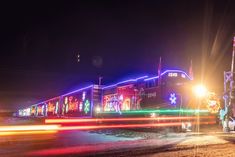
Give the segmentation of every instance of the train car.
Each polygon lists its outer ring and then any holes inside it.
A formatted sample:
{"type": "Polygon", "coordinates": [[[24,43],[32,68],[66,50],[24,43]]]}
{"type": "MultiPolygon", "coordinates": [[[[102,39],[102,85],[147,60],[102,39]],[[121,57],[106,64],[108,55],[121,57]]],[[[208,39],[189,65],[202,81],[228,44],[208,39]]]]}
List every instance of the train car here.
{"type": "Polygon", "coordinates": [[[92,85],[72,92],[61,96],[61,108],[62,106],[61,114],[62,116],[71,117],[90,117],[92,116],[93,100],[93,90],[94,86],[92,85]]]}
{"type": "Polygon", "coordinates": [[[59,111],[60,106],[59,108],[60,97],[57,97],[53,98],[44,102],[45,109],[44,110],[45,116],[52,117],[59,117],[60,114],[59,111]]]}
{"type": "Polygon", "coordinates": [[[64,95],[62,97],[63,106],[62,109],[62,115],[76,117],[93,117],[95,113],[95,109],[100,106],[101,102],[101,87],[97,85],[93,85],[86,87],[64,95]]]}
{"type": "Polygon", "coordinates": [[[101,99],[102,89],[100,86],[96,85],[90,85],[90,86],[76,90],[66,94],[56,97],[53,98],[33,105],[27,109],[19,110],[19,115],[24,116],[39,117],[88,117],[92,117],[95,112],[94,108],[97,108],[101,106],[101,99]]]}
{"type": "Polygon", "coordinates": [[[36,111],[36,117],[42,117],[46,116],[46,104],[42,103],[38,103],[40,104],[37,104],[36,111]]]}
{"type": "Polygon", "coordinates": [[[30,116],[31,116],[35,117],[36,115],[36,110],[37,106],[33,105],[30,107],[30,116]]]}
{"type": "Polygon", "coordinates": [[[31,116],[31,108],[29,107],[27,108],[26,108],[18,110],[18,113],[19,117],[27,117],[31,116]]]}
{"type": "Polygon", "coordinates": [[[123,111],[137,110],[140,109],[140,103],[141,95],[139,94],[139,90],[137,87],[138,83],[136,82],[143,82],[144,78],[148,77],[147,76],[143,76],[138,78],[132,79],[125,81],[120,82],[113,85],[103,87],[102,90],[102,111],[104,112],[108,112],[110,111],[120,113],[123,111]]]}

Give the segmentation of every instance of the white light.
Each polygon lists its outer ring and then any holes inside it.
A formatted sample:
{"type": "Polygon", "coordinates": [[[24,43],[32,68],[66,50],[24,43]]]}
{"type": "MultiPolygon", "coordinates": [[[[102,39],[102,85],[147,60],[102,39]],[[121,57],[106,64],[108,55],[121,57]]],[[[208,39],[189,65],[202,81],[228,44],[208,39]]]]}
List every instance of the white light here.
{"type": "Polygon", "coordinates": [[[82,100],[84,101],[86,96],[86,92],[83,92],[82,95],[82,100]]]}
{"type": "Polygon", "coordinates": [[[119,99],[122,101],[123,101],[123,95],[120,95],[119,99]]]}
{"type": "Polygon", "coordinates": [[[96,112],[98,113],[101,112],[101,109],[98,105],[96,108],[96,112]]]}
{"type": "Polygon", "coordinates": [[[168,73],[168,76],[171,77],[177,77],[178,75],[178,73],[168,73]]]}
{"type": "Polygon", "coordinates": [[[155,113],[151,113],[150,116],[151,118],[155,118],[156,116],[156,114],[155,113]]]}
{"type": "Polygon", "coordinates": [[[198,85],[194,87],[194,91],[196,95],[196,96],[201,97],[202,97],[206,96],[207,92],[207,90],[205,86],[201,85],[198,85]]]}
{"type": "Polygon", "coordinates": [[[77,54],[77,62],[80,62],[80,54],[77,54]]]}

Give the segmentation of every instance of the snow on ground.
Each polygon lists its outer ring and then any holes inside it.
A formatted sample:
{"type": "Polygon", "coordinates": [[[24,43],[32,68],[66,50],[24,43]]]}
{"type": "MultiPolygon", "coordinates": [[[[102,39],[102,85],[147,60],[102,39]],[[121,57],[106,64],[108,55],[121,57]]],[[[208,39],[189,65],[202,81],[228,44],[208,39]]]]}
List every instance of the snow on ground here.
{"type": "Polygon", "coordinates": [[[72,153],[83,153],[102,150],[103,151],[109,148],[115,149],[116,147],[115,143],[127,141],[137,141],[142,138],[137,137],[133,138],[127,137],[121,137],[110,135],[98,134],[94,133],[90,133],[87,131],[63,131],[56,134],[46,135],[48,134],[42,135],[35,135],[13,136],[0,137],[0,156],[16,156],[19,154],[24,154],[28,152],[39,150],[39,152],[44,152],[48,153],[52,152],[62,154],[63,152],[72,153]],[[75,148],[78,151],[74,151],[75,148]]]}
{"type": "Polygon", "coordinates": [[[137,138],[149,139],[153,139],[165,137],[178,136],[184,136],[187,134],[183,133],[176,133],[170,130],[151,130],[146,130],[144,131],[140,129],[104,129],[100,130],[93,130],[89,132],[92,133],[108,135],[120,137],[137,138]]]}
{"type": "Polygon", "coordinates": [[[162,139],[164,140],[158,139],[139,139],[141,140],[137,140],[115,141],[117,142],[113,141],[103,143],[99,143],[91,145],[78,145],[67,147],[53,148],[49,149],[45,149],[37,151],[33,151],[26,154],[26,155],[33,156],[47,156],[51,155],[55,156],[59,155],[68,156],[72,155],[76,156],[77,155],[94,156],[98,155],[105,156],[109,155],[110,156],[116,156],[116,153],[123,153],[123,152],[127,153],[132,152],[132,149],[140,149],[155,146],[156,147],[160,147],[164,145],[169,145],[177,143],[180,139],[173,140],[171,139],[162,139]]]}
{"type": "Polygon", "coordinates": [[[20,125],[29,124],[27,125],[32,124],[37,124],[42,122],[42,121],[41,119],[25,118],[9,117],[0,117],[0,126],[7,125],[20,125]]]}

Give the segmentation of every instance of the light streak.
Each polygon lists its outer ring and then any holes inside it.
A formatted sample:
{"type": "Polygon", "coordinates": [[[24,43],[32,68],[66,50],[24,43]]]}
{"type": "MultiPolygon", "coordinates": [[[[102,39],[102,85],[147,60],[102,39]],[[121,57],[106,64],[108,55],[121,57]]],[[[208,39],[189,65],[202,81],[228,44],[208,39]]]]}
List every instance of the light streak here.
{"type": "MultiPolygon", "coordinates": [[[[160,109],[158,110],[138,110],[126,111],[122,111],[122,114],[138,114],[153,113],[209,113],[209,111],[207,110],[191,109],[160,109]]],[[[114,111],[111,111],[107,112],[99,112],[102,114],[116,113],[118,113],[114,111]]]]}
{"type": "MultiPolygon", "coordinates": [[[[91,119],[93,118],[87,119],[83,119],[79,118],[73,119],[47,119],[46,118],[45,123],[49,124],[54,123],[76,123],[93,122],[108,122],[125,121],[152,121],[169,120],[188,120],[197,119],[197,117],[193,116],[180,116],[182,117],[176,116],[169,116],[167,117],[155,117],[149,118],[145,117],[137,118],[106,118],[100,119],[102,118],[97,118],[91,119]]],[[[202,119],[215,119],[215,117],[213,116],[203,116],[199,118],[202,119]]]]}
{"type": "MultiPolygon", "coordinates": [[[[124,128],[136,128],[153,127],[167,127],[180,126],[183,124],[180,122],[170,122],[166,123],[162,123],[148,124],[126,124],[110,125],[106,125],[90,126],[68,126],[60,127],[59,129],[60,131],[73,130],[85,130],[102,129],[107,129],[124,128]]],[[[204,122],[200,122],[200,124],[214,124],[217,122],[215,121],[208,121],[204,122]]],[[[197,124],[197,122],[191,122],[191,124],[197,124]]]]}
{"type": "Polygon", "coordinates": [[[53,130],[47,131],[49,130],[45,131],[47,130],[43,131],[9,131],[11,132],[8,131],[4,132],[0,132],[0,136],[5,136],[20,135],[25,135],[40,134],[53,134],[58,132],[54,130],[53,132],[53,130]]]}
{"type": "Polygon", "coordinates": [[[0,126],[0,132],[13,131],[44,131],[42,130],[46,131],[49,131],[58,130],[60,126],[58,125],[19,125],[17,126],[0,126]]]}
{"type": "MultiPolygon", "coordinates": [[[[165,122],[163,123],[157,123],[137,124],[126,124],[100,125],[77,126],[70,126],[50,125],[37,125],[36,127],[34,126],[6,126],[0,127],[0,136],[20,135],[40,134],[49,134],[56,133],[57,131],[76,130],[85,130],[102,129],[106,129],[125,128],[136,128],[155,127],[165,127],[182,126],[182,122],[165,122]]],[[[215,124],[217,122],[211,117],[205,117],[207,120],[212,119],[211,121],[203,121],[198,124],[215,124]]],[[[189,123],[193,124],[197,124],[199,123],[195,121],[189,123]]],[[[194,117],[190,117],[194,119],[196,118],[194,117]]]]}
{"type": "Polygon", "coordinates": [[[173,126],[179,126],[182,124],[179,122],[175,123],[165,123],[149,124],[130,124],[114,125],[107,125],[91,126],[65,126],[60,128],[59,130],[82,130],[99,129],[106,129],[110,128],[108,129],[121,128],[134,128],[151,127],[156,127],[173,126]]]}

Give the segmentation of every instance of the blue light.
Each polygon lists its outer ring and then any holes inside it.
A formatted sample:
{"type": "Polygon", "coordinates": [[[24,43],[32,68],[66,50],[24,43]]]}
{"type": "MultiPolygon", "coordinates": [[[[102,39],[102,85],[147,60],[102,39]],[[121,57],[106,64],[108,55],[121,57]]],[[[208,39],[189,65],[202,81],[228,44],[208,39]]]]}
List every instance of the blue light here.
{"type": "Polygon", "coordinates": [[[143,77],[134,78],[136,79],[131,79],[119,82],[118,83],[107,86],[106,86],[101,89],[104,89],[114,87],[120,84],[131,82],[135,82],[141,79],[147,78],[149,76],[141,76],[143,77]]]}
{"type": "MultiPolygon", "coordinates": [[[[173,72],[171,73],[177,72],[185,74],[186,77],[190,80],[192,80],[192,78],[185,72],[181,70],[168,70],[164,71],[162,74],[161,72],[161,76],[164,75],[169,72],[173,72]]],[[[144,79],[144,81],[148,81],[154,79],[158,79],[159,77],[160,76],[155,76],[153,77],[144,79]]]]}
{"type": "Polygon", "coordinates": [[[81,91],[88,89],[93,87],[95,85],[92,85],[82,88],[76,90],[69,93],[67,93],[63,95],[61,95],[62,97],[65,96],[75,93],[81,91]]]}
{"type": "Polygon", "coordinates": [[[160,76],[156,76],[154,77],[148,78],[143,81],[147,81],[155,79],[158,79],[159,77],[160,76]]]}
{"type": "Polygon", "coordinates": [[[177,98],[175,93],[171,93],[170,96],[169,101],[170,99],[170,104],[173,105],[177,104],[176,103],[177,98]]]}

